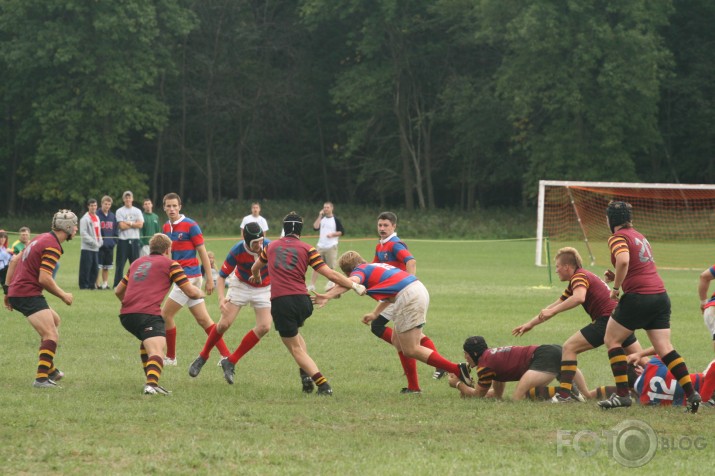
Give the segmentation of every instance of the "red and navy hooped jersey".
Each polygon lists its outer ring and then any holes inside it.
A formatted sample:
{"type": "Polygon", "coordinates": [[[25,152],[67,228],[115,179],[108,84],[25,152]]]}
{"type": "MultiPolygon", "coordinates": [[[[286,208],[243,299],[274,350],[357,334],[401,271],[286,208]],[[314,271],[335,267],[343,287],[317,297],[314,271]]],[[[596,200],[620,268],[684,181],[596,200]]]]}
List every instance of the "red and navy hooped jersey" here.
{"type": "Polygon", "coordinates": [[[560,299],[564,301],[573,295],[574,289],[582,286],[586,288],[586,298],[582,305],[593,321],[600,317],[608,317],[618,303],[610,298],[610,289],[606,283],[593,273],[582,268],[578,268],[570,279],[569,284],[560,299]]]}
{"type": "Polygon", "coordinates": [[[51,275],[63,253],[63,249],[57,237],[53,232],[40,234],[26,246],[19,261],[16,265],[8,293],[8,297],[33,297],[42,295],[43,288],[39,282],[39,273],[44,272],[51,275]]]}
{"type": "MultiPolygon", "coordinates": [[[[643,405],[685,405],[687,402],[683,388],[678,383],[674,376],[670,373],[664,362],[657,356],[654,356],[647,364],[641,376],[637,379],[634,387],[639,396],[639,402],[643,405]]],[[[691,380],[696,391],[700,392],[703,381],[703,374],[690,374],[691,380]]]]}
{"type": "Polygon", "coordinates": [[[168,221],[163,225],[163,233],[167,235],[172,241],[172,259],[176,260],[182,267],[189,278],[197,277],[202,275],[200,263],[197,256],[197,248],[204,245],[204,239],[200,228],[195,221],[182,215],[174,224],[168,221]]]}
{"type": "Polygon", "coordinates": [[[376,246],[373,263],[385,263],[406,271],[406,263],[414,258],[409,251],[406,244],[395,235],[393,234],[385,243],[379,242],[376,246]]]}
{"type": "Polygon", "coordinates": [[[390,265],[382,263],[359,264],[351,273],[350,276],[357,276],[362,284],[367,288],[367,294],[374,299],[378,301],[393,298],[406,287],[417,280],[415,276],[390,265]]]}
{"type": "Polygon", "coordinates": [[[629,265],[627,274],[621,286],[624,293],[647,294],[658,294],[666,292],[663,281],[658,274],[650,245],[647,239],[633,228],[622,228],[615,232],[608,240],[608,244],[611,254],[611,262],[615,267],[616,261],[616,256],[624,252],[629,253],[629,265]]]}
{"type": "MultiPolygon", "coordinates": [[[[255,287],[264,287],[270,285],[270,278],[267,265],[260,269],[260,273],[262,281],[260,284],[250,282],[248,278],[252,275],[251,270],[254,263],[258,258],[258,255],[252,253],[246,248],[245,241],[241,240],[232,247],[227,255],[219,272],[220,276],[226,278],[233,272],[240,281],[255,287]]],[[[268,239],[264,239],[263,247],[267,246],[271,241],[268,239]]]]}
{"type": "MultiPolygon", "coordinates": [[[[708,302],[703,306],[705,307],[711,307],[715,306],[715,293],[713,293],[713,295],[709,298],[708,302]]],[[[709,271],[714,278],[715,278],[715,265],[714,265],[709,268],[709,271]]]]}

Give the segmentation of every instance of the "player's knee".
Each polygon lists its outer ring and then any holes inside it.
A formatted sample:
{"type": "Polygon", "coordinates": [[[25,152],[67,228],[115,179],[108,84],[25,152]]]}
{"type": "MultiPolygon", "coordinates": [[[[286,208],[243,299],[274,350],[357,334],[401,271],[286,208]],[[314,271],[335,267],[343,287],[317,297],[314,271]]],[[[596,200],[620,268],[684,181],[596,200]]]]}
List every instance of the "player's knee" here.
{"type": "Polygon", "coordinates": [[[230,328],[230,323],[220,320],[216,325],[216,332],[222,335],[230,328]]]}
{"type": "Polygon", "coordinates": [[[381,338],[385,331],[386,325],[389,321],[380,315],[380,316],[371,322],[371,330],[373,334],[379,338],[381,338]]]}
{"type": "Polygon", "coordinates": [[[258,324],[254,329],[254,331],[258,338],[263,338],[270,330],[270,324],[258,324]]]}

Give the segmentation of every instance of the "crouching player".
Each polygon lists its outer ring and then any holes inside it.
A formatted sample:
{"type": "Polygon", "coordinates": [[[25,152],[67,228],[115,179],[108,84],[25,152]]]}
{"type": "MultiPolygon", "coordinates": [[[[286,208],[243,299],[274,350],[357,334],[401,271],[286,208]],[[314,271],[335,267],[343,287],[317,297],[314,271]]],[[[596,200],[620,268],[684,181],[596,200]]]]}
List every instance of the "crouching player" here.
{"type": "Polygon", "coordinates": [[[256,325],[245,334],[238,348],[229,356],[221,360],[224,376],[229,385],[234,383],[235,366],[241,358],[257,344],[269,331],[272,323],[270,296],[270,279],[267,266],[261,269],[261,283],[254,283],[250,281],[252,267],[262,250],[271,241],[264,238],[264,233],[258,222],[249,222],[242,229],[243,239],[234,245],[229,252],[220,270],[216,288],[221,312],[220,320],[210,331],[204,347],[189,369],[189,375],[196,378],[207,360],[212,349],[234,322],[242,307],[250,305],[254,307],[256,325]],[[236,279],[230,281],[228,293],[224,298],[225,280],[233,274],[236,279]]]}
{"type": "MultiPolygon", "coordinates": [[[[437,351],[421,345],[422,329],[426,323],[426,317],[429,304],[429,293],[416,276],[384,263],[367,263],[356,251],[348,251],[341,256],[338,262],[341,269],[353,282],[363,285],[367,288],[367,294],[380,303],[374,311],[363,316],[363,323],[368,324],[377,318],[387,306],[391,306],[395,335],[392,342],[396,349],[409,358],[413,358],[439,369],[445,369],[461,382],[470,383],[469,368],[466,363],[453,363],[441,356],[437,351]]],[[[313,299],[317,306],[322,307],[329,299],[334,298],[349,290],[341,285],[337,285],[325,294],[316,294],[313,299]]]]}
{"type": "Polygon", "coordinates": [[[164,359],[164,348],[166,344],[165,324],[161,314],[161,304],[171,286],[175,283],[190,299],[201,299],[204,295],[201,290],[190,283],[182,268],[177,262],[170,259],[172,239],[163,234],[154,234],[149,243],[150,255],[139,258],[132,263],[128,272],[116,287],[115,294],[122,303],[119,317],[122,325],[126,330],[140,340],[140,355],[146,379],[143,393],[149,395],[167,395],[171,393],[159,385],[164,359]]]}
{"type": "MultiPolygon", "coordinates": [[[[450,376],[450,385],[460,391],[462,397],[487,397],[502,398],[506,382],[518,382],[512,397],[513,401],[527,398],[538,399],[538,395],[546,389],[548,384],[559,377],[562,349],[560,345],[507,346],[503,347],[489,348],[483,336],[472,336],[465,340],[463,348],[467,362],[471,368],[476,368],[477,385],[473,388],[450,376]]],[[[580,370],[576,369],[573,379],[576,385],[571,388],[569,396],[574,400],[585,401],[578,391],[578,387],[586,388],[586,384],[580,370]]],[[[555,391],[556,387],[548,387],[555,391]]]]}

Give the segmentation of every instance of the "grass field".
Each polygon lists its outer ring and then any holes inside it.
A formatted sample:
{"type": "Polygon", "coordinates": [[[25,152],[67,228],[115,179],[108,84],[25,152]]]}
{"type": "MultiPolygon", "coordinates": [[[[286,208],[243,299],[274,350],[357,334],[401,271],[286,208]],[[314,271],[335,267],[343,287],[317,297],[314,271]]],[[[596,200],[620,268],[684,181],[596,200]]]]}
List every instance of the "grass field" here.
{"type": "MultiPolygon", "coordinates": [[[[302,395],[296,366],[273,331],[237,365],[236,385],[227,386],[218,367],[216,350],[198,378],[191,380],[186,371],[202,346],[206,336],[185,309],[178,315],[178,367],[166,368],[161,383],[174,393],[169,397],[141,396],[143,377],[138,361],[138,342],[118,324],[119,303],[110,292],[77,290],[79,240],[67,243],[57,281],[76,296],[71,308],[49,295],[48,300],[63,318],[57,364],[67,374],[60,389],[46,391],[30,388],[36,367],[37,335],[18,312],[0,311],[0,472],[4,474],[470,474],[589,474],[626,469],[605,449],[608,432],[625,421],[638,420],[651,426],[658,438],[655,458],[635,473],[664,474],[708,474],[715,445],[715,411],[704,407],[698,415],[686,415],[681,408],[633,408],[603,412],[593,402],[570,405],[530,402],[463,400],[444,382],[431,379],[432,367],[418,364],[423,394],[418,397],[398,394],[405,383],[396,353],[358,320],[375,302],[350,293],[314,313],[303,330],[309,351],[336,391],[333,399],[302,395]]],[[[461,344],[468,335],[483,334],[490,345],[561,343],[589,320],[580,308],[562,314],[517,340],[509,332],[558,297],[563,289],[561,282],[549,287],[547,269],[533,266],[534,241],[456,242],[407,240],[418,261],[418,274],[432,294],[426,331],[446,358],[462,360],[461,344]]],[[[673,303],[673,341],[692,371],[702,371],[713,357],[712,343],[700,316],[696,286],[699,271],[663,270],[663,275],[673,303]]],[[[604,349],[583,353],[579,362],[591,387],[613,382],[604,349]]],[[[252,310],[244,310],[225,337],[232,350],[254,322],[252,310]]],[[[353,248],[370,257],[374,240],[342,240],[341,252],[353,248]]],[[[222,257],[234,240],[211,238],[207,247],[222,257]]],[[[214,296],[208,300],[210,313],[218,320],[218,307],[214,296]]],[[[703,270],[714,257],[702,257],[703,270]]]]}

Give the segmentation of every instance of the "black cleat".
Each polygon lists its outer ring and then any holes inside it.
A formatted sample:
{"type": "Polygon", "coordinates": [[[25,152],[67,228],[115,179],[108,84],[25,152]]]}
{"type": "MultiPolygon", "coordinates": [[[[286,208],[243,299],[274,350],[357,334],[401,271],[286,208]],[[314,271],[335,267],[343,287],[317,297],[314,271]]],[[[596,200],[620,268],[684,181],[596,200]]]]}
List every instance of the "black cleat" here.
{"type": "Polygon", "coordinates": [[[227,358],[223,358],[220,362],[223,370],[225,380],[232,385],[234,382],[235,369],[235,365],[227,358]]]}
{"type": "Polygon", "coordinates": [[[586,402],[586,398],[582,395],[576,383],[573,383],[570,395],[571,398],[578,402],[584,403],[586,402]]]}
{"type": "Polygon", "coordinates": [[[628,396],[623,397],[613,393],[608,399],[604,400],[598,402],[598,406],[605,410],[614,408],[623,407],[630,407],[632,404],[632,399],[628,396]]]}
{"type": "Polygon", "coordinates": [[[436,380],[438,380],[444,377],[447,373],[447,371],[443,369],[436,369],[433,374],[432,378],[436,380]]]}
{"type": "Polygon", "coordinates": [[[57,368],[55,368],[55,369],[52,373],[48,375],[48,378],[54,382],[58,382],[59,381],[64,377],[64,373],[57,368]]]}
{"type": "Polygon", "coordinates": [[[318,387],[317,394],[319,396],[331,396],[333,395],[333,391],[329,384],[326,383],[318,387]]]}
{"type": "Polygon", "coordinates": [[[199,355],[192,363],[189,368],[188,374],[189,372],[190,377],[197,377],[199,374],[206,361],[204,358],[199,355]]]}
{"type": "Polygon", "coordinates": [[[468,363],[464,362],[458,364],[459,370],[459,374],[457,376],[461,382],[470,387],[473,387],[473,382],[470,375],[470,368],[468,363]]]}
{"type": "Polygon", "coordinates": [[[700,395],[696,390],[687,398],[686,412],[696,414],[697,413],[702,399],[700,395]]]}
{"type": "Polygon", "coordinates": [[[302,384],[302,391],[307,394],[309,394],[313,392],[315,387],[314,383],[311,377],[306,375],[301,378],[302,384]]]}
{"type": "Polygon", "coordinates": [[[421,395],[422,391],[420,389],[414,390],[416,389],[402,388],[400,392],[400,394],[419,395],[421,395]]]}

